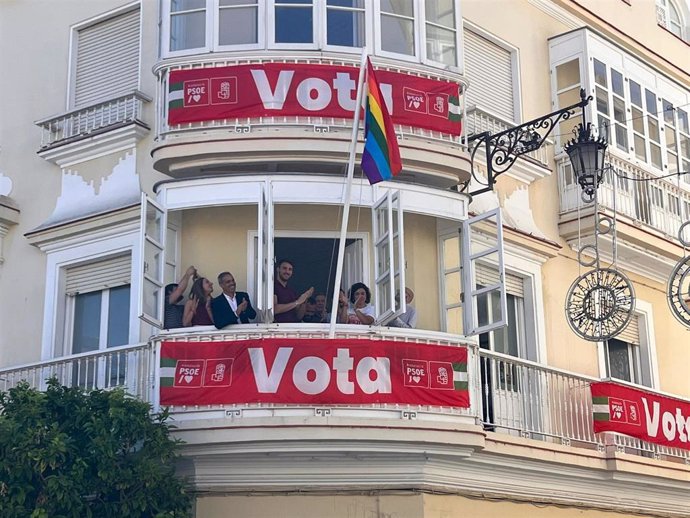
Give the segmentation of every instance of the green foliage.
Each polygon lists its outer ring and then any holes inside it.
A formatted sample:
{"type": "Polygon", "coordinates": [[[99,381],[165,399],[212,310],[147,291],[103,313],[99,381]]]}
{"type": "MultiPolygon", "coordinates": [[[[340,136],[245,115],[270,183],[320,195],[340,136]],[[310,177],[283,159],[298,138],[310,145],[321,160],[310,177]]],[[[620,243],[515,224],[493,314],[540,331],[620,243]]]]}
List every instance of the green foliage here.
{"type": "Polygon", "coordinates": [[[62,386],[55,380],[50,380],[46,392],[40,392],[24,384],[0,395],[0,515],[4,518],[178,518],[190,516],[191,498],[182,481],[175,477],[174,468],[176,441],[170,438],[167,412],[152,416],[148,404],[128,396],[122,391],[95,390],[90,392],[62,386]]]}

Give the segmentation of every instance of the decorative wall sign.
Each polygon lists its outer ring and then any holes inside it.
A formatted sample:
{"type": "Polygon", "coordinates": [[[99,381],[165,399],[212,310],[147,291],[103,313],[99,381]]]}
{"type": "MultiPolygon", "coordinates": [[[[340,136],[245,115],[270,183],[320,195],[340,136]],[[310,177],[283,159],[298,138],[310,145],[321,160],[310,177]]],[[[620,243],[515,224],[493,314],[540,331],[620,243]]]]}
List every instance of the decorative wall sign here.
{"type": "MultiPolygon", "coordinates": [[[[679,261],[672,272],[667,287],[667,299],[670,308],[674,316],[683,324],[690,328],[690,255],[679,261]]],[[[684,248],[690,248],[690,242],[684,236],[685,229],[690,229],[690,221],[686,221],[680,228],[678,234],[678,238],[684,248]]]]}
{"type": "Polygon", "coordinates": [[[590,341],[602,341],[613,337],[623,331],[631,319],[634,307],[634,293],[632,285],[628,278],[616,270],[603,268],[592,270],[580,276],[571,286],[567,295],[566,316],[571,329],[579,336],[590,341]]]}

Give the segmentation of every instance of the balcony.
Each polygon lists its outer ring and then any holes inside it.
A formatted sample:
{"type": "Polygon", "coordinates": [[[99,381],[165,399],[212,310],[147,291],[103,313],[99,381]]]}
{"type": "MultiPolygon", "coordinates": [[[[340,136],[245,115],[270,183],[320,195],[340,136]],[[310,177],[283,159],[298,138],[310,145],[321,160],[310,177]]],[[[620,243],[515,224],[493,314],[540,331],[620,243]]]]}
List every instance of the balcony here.
{"type": "MultiPolygon", "coordinates": [[[[690,450],[667,447],[612,433],[593,433],[593,411],[590,384],[598,379],[565,371],[529,361],[477,348],[454,335],[429,331],[344,326],[340,325],[335,337],[354,341],[373,338],[407,343],[452,346],[469,345],[468,368],[471,408],[459,408],[396,404],[314,406],[258,403],[252,404],[171,406],[170,411],[186,439],[190,431],[232,424],[232,428],[290,426],[293,422],[308,427],[310,423],[321,428],[325,423],[313,418],[343,419],[356,427],[375,422],[390,429],[407,428],[413,422],[415,428],[432,432],[447,428],[467,434],[470,450],[482,449],[482,442],[471,438],[479,431],[488,438],[505,436],[510,441],[531,440],[534,448],[539,442],[548,443],[558,451],[604,459],[624,453],[623,461],[633,456],[675,463],[690,464],[690,450]]],[[[53,376],[67,386],[79,385],[87,389],[121,387],[131,394],[158,407],[160,371],[157,362],[162,341],[210,343],[258,338],[327,339],[327,326],[309,324],[310,330],[305,330],[305,325],[256,324],[238,326],[224,331],[168,332],[147,343],[112,348],[105,351],[78,354],[16,367],[0,369],[0,390],[6,391],[24,380],[37,389],[43,387],[46,379],[53,376]]]]}
{"type": "Polygon", "coordinates": [[[90,152],[97,153],[117,148],[127,143],[134,144],[146,135],[150,128],[143,120],[144,105],[153,100],[140,92],[134,92],[90,106],[71,111],[61,115],[35,122],[42,130],[41,144],[38,155],[61,166],[88,156],[90,152]]]}
{"type": "MultiPolygon", "coordinates": [[[[616,173],[608,172],[598,190],[599,213],[613,218],[615,213],[618,244],[618,261],[627,269],[647,275],[657,273],[659,282],[665,282],[675,262],[684,254],[677,239],[680,225],[690,217],[690,185],[683,181],[679,184],[671,179],[661,179],[641,167],[610,153],[609,158],[610,164],[616,173]]],[[[584,204],[581,200],[581,189],[573,177],[567,157],[558,161],[560,204],[559,233],[574,247],[580,235],[581,244],[592,244],[594,227],[593,206],[584,204]]],[[[611,246],[611,233],[599,238],[608,243],[607,248],[611,246]]],[[[611,260],[611,253],[601,249],[605,260],[611,260]]]]}
{"type": "MultiPolygon", "coordinates": [[[[312,172],[340,174],[346,162],[352,129],[352,118],[283,115],[248,117],[235,117],[172,124],[168,121],[171,100],[170,79],[175,72],[236,66],[278,64],[286,67],[311,65],[359,67],[359,61],[352,57],[326,53],[307,53],[301,55],[287,54],[272,56],[261,54],[223,58],[213,57],[167,60],[155,67],[158,83],[156,121],[156,145],[153,150],[154,168],[176,178],[232,172],[312,172]]],[[[447,188],[469,179],[469,162],[463,137],[407,125],[396,125],[402,160],[406,167],[402,177],[418,183],[447,188]]],[[[379,59],[375,64],[378,70],[406,74],[424,79],[462,82],[462,77],[441,76],[434,69],[379,59]]]]}

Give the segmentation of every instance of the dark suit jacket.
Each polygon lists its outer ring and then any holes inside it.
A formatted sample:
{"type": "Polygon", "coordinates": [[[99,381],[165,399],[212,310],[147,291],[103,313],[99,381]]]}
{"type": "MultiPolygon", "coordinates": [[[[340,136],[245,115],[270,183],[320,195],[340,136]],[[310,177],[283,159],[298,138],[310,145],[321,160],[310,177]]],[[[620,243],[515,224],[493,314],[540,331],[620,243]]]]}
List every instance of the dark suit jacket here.
{"type": "MultiPolygon", "coordinates": [[[[211,303],[212,312],[215,326],[219,329],[221,329],[228,325],[240,323],[237,317],[231,307],[224,294],[222,292],[219,296],[214,298],[211,303]]],[[[247,292],[236,292],[235,296],[239,306],[245,299],[249,302],[246,309],[240,316],[241,323],[249,323],[249,319],[256,319],[256,312],[252,306],[247,292]]]]}

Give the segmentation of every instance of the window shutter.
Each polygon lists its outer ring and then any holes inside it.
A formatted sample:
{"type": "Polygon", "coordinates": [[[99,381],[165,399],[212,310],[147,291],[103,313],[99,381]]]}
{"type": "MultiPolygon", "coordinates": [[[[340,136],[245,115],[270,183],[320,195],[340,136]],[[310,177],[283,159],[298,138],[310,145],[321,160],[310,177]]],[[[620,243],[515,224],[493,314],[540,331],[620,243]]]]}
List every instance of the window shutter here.
{"type": "Polygon", "coordinates": [[[512,55],[510,51],[468,29],[464,30],[465,74],[469,78],[466,106],[476,105],[487,110],[493,114],[512,122],[515,121],[515,110],[513,92],[512,55]]]}
{"type": "Polygon", "coordinates": [[[74,108],[81,108],[131,92],[138,87],[140,25],[140,12],[138,8],[98,23],[78,31],[76,68],[74,88],[74,108]]]}
{"type": "MultiPolygon", "coordinates": [[[[498,282],[498,272],[496,269],[478,262],[476,274],[477,283],[484,286],[488,286],[498,282]]],[[[524,282],[522,278],[513,274],[506,272],[505,277],[506,289],[506,293],[520,298],[524,298],[524,282]]]]}
{"type": "Polygon", "coordinates": [[[636,345],[640,345],[639,324],[639,316],[634,313],[628,325],[619,335],[615,337],[616,339],[627,343],[636,345]]]}
{"type": "Polygon", "coordinates": [[[98,291],[119,286],[130,284],[131,280],[131,256],[127,254],[100,261],[84,264],[68,268],[66,271],[66,285],[65,292],[72,296],[77,294],[98,291]]]}

